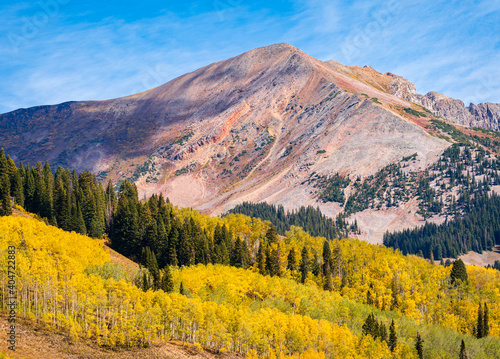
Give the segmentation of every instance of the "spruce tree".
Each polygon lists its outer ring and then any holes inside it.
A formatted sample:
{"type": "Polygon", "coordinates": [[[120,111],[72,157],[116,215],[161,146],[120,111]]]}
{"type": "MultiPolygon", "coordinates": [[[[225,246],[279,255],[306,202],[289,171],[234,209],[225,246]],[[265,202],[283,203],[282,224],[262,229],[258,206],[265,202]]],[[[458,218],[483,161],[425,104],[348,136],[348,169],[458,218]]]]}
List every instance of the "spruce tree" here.
{"type": "Polygon", "coordinates": [[[415,345],[415,346],[419,359],[423,359],[423,342],[424,342],[421,337],[419,333],[417,332],[416,340],[415,345]]]}
{"type": "Polygon", "coordinates": [[[381,322],[379,322],[379,336],[381,341],[386,341],[387,343],[387,329],[385,325],[381,322]]]}
{"type": "Polygon", "coordinates": [[[283,275],[280,261],[281,253],[280,245],[278,244],[277,248],[272,250],[271,253],[271,264],[273,269],[274,275],[281,276],[283,275]]]}
{"type": "Polygon", "coordinates": [[[87,232],[87,231],[83,217],[82,212],[79,205],[77,205],[76,221],[75,226],[75,232],[85,235],[87,232]]]}
{"type": "Polygon", "coordinates": [[[6,173],[1,173],[0,176],[0,216],[8,216],[12,214],[11,200],[10,195],[10,182],[8,177],[6,173]]]}
{"type": "Polygon", "coordinates": [[[489,334],[489,329],[490,331],[489,324],[489,317],[488,308],[486,303],[484,303],[484,307],[483,322],[483,337],[487,337],[489,334]]]}
{"type": "Polygon", "coordinates": [[[329,243],[326,239],[323,244],[323,255],[322,253],[323,259],[323,275],[327,275],[325,274],[327,273],[331,274],[332,260],[332,255],[329,243]]]}
{"type": "Polygon", "coordinates": [[[162,271],[161,276],[160,289],[161,289],[165,292],[172,292],[173,290],[173,286],[174,286],[171,272],[169,266],[165,266],[165,267],[162,271]]]}
{"type": "Polygon", "coordinates": [[[396,333],[394,320],[392,320],[391,323],[389,330],[389,335],[388,346],[392,353],[394,351],[397,345],[397,337],[396,333]]]}
{"type": "Polygon", "coordinates": [[[180,294],[183,295],[187,296],[188,293],[185,287],[184,286],[182,281],[181,280],[179,291],[180,294]]]}
{"type": "Polygon", "coordinates": [[[296,260],[295,249],[292,247],[289,252],[287,259],[287,269],[291,271],[295,270],[297,269],[296,260]]]}
{"type": "Polygon", "coordinates": [[[24,195],[22,178],[20,172],[21,171],[16,171],[13,179],[11,182],[11,192],[16,204],[21,205],[19,206],[24,207],[24,195]]]}
{"type": "Polygon", "coordinates": [[[273,259],[271,254],[271,250],[269,244],[266,247],[265,255],[266,259],[266,273],[271,276],[273,276],[277,273],[275,273],[273,263],[273,259]]]}
{"type": "Polygon", "coordinates": [[[257,258],[257,267],[259,271],[260,274],[265,275],[266,275],[266,261],[265,250],[263,247],[263,243],[261,242],[258,249],[257,258]]]}
{"type": "Polygon", "coordinates": [[[468,357],[466,351],[464,340],[461,341],[461,346],[460,350],[459,359],[468,359],[468,357]]]}
{"type": "Polygon", "coordinates": [[[376,321],[373,314],[369,314],[365,321],[365,322],[362,327],[362,334],[365,335],[370,335],[375,338],[377,335],[376,325],[376,321]]]}
{"type": "Polygon", "coordinates": [[[242,266],[242,243],[240,237],[238,236],[235,241],[231,255],[231,260],[230,262],[231,266],[236,266],[234,267],[241,268],[242,266]]]}
{"type": "Polygon", "coordinates": [[[35,198],[34,200],[35,194],[35,182],[33,172],[30,168],[28,164],[26,167],[26,177],[24,185],[25,205],[25,209],[30,212],[35,212],[34,206],[35,198]]]}
{"type": "MultiPolygon", "coordinates": [[[[192,244],[188,235],[185,229],[180,231],[178,251],[178,258],[179,266],[189,266],[193,263],[191,253],[192,255],[192,244]]],[[[222,261],[220,263],[224,264],[228,264],[227,259],[229,256],[225,247],[225,243],[221,243],[220,252],[222,261]]]]}
{"type": "Polygon", "coordinates": [[[468,276],[465,264],[463,262],[460,258],[453,263],[452,269],[450,275],[451,280],[451,284],[456,285],[458,285],[459,281],[464,282],[464,283],[468,281],[468,276]]]}
{"type": "Polygon", "coordinates": [[[323,245],[323,264],[322,268],[323,280],[324,281],[323,285],[323,289],[329,291],[333,290],[332,273],[332,255],[329,243],[326,239],[323,245]]]}
{"type": "Polygon", "coordinates": [[[278,233],[277,233],[276,229],[272,223],[266,233],[266,238],[268,243],[277,243],[279,239],[278,233]]]}
{"type": "Polygon", "coordinates": [[[304,246],[301,253],[300,271],[301,275],[301,283],[305,283],[306,280],[309,272],[309,257],[308,250],[306,246],[304,246]]]}
{"type": "Polygon", "coordinates": [[[246,240],[242,240],[241,251],[242,268],[248,268],[249,265],[251,265],[251,256],[250,251],[247,244],[246,240]]]}
{"type": "Polygon", "coordinates": [[[475,332],[477,338],[479,339],[483,337],[484,336],[483,331],[484,331],[483,316],[483,312],[481,302],[479,305],[478,311],[477,324],[475,332]]]}

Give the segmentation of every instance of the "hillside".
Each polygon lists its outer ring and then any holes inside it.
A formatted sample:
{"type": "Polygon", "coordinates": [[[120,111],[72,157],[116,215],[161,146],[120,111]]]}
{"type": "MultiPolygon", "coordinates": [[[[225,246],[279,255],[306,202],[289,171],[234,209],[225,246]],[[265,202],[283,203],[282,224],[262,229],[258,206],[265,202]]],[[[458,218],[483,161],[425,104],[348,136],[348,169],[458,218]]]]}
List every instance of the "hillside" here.
{"type": "MultiPolygon", "coordinates": [[[[77,341],[71,340],[64,329],[57,331],[41,323],[39,324],[32,321],[21,319],[17,323],[19,339],[15,354],[0,347],[0,353],[5,352],[9,355],[9,359],[39,359],[42,352],[44,358],[59,359],[77,359],[84,358],[107,359],[115,358],[126,359],[155,359],[159,358],[168,359],[226,359],[241,358],[241,356],[231,353],[219,354],[208,351],[201,351],[191,345],[182,345],[182,342],[170,341],[151,348],[110,349],[97,345],[93,340],[81,338],[77,341]]],[[[0,314],[0,341],[3,343],[7,341],[7,317],[0,314]]]]}
{"type": "MultiPolygon", "coordinates": [[[[389,73],[382,74],[369,67],[349,67],[333,61],[322,62],[287,44],[278,44],[252,50],[236,57],[207,66],[153,89],[127,97],[104,101],[75,102],[17,110],[0,116],[0,144],[16,163],[20,161],[33,166],[40,160],[82,171],[92,170],[103,183],[110,178],[118,185],[126,179],[137,184],[141,198],[161,192],[176,205],[194,208],[217,216],[246,201],[283,205],[288,210],[311,205],[333,219],[341,215],[351,224],[356,220],[360,230],[356,235],[373,243],[382,243],[383,233],[421,226],[426,222],[441,224],[450,213],[451,198],[460,196],[461,186],[448,182],[448,168],[436,167],[452,144],[466,144],[478,163],[466,164],[462,173],[473,172],[475,182],[484,179],[483,160],[492,162],[486,173],[492,190],[499,190],[497,157],[500,151],[497,104],[481,104],[467,109],[456,101],[434,93],[423,96],[416,93],[415,86],[405,79],[389,73]],[[421,178],[439,176],[425,188],[425,197],[421,196],[421,178]],[[402,197],[398,182],[409,188],[409,195],[402,197]],[[438,206],[430,200],[433,192],[443,200],[438,206]]],[[[457,163],[451,170],[458,171],[457,163]]]]}
{"type": "Polygon", "coordinates": [[[403,255],[397,251],[349,239],[325,242],[323,238],[314,238],[297,228],[292,228],[284,238],[269,236],[269,225],[240,215],[217,219],[190,210],[176,209],[177,216],[186,223],[192,221],[203,228],[217,242],[218,223],[229,227],[231,241],[245,240],[253,260],[243,269],[220,264],[200,264],[180,267],[170,266],[173,285],[168,291],[137,288],[120,268],[109,266],[110,256],[99,241],[73,233],[68,233],[32,218],[14,217],[0,217],[2,268],[0,275],[6,276],[7,246],[16,246],[17,286],[19,293],[18,317],[29,321],[21,320],[20,326],[32,334],[30,321],[37,321],[44,329],[33,335],[45,335],[47,329],[60,334],[48,337],[48,341],[75,343],[69,345],[61,344],[62,353],[82,351],[103,357],[109,353],[98,346],[115,348],[119,351],[116,357],[128,357],[130,348],[152,346],[134,353],[160,353],[173,347],[161,343],[178,340],[204,346],[208,350],[238,352],[247,356],[272,357],[279,354],[303,353],[315,357],[341,356],[385,358],[391,355],[386,342],[363,333],[365,320],[371,312],[387,328],[394,319],[398,340],[395,357],[415,358],[414,341],[417,330],[424,339],[426,352],[432,358],[454,358],[458,353],[460,340],[464,339],[471,357],[493,358],[500,350],[499,274],[497,270],[467,266],[468,282],[456,286],[450,283],[450,267],[436,266],[421,258],[403,255]],[[279,253],[278,272],[262,275],[253,240],[267,241],[272,253],[279,253]],[[489,311],[489,336],[478,340],[473,335],[479,303],[487,303],[489,311]],[[312,260],[304,278],[300,269],[294,269],[289,254],[292,249],[296,254],[296,263],[303,263],[304,254],[312,260]],[[332,290],[322,290],[329,276],[321,273],[332,273],[332,290]],[[327,244],[332,257],[324,253],[327,244]]]}

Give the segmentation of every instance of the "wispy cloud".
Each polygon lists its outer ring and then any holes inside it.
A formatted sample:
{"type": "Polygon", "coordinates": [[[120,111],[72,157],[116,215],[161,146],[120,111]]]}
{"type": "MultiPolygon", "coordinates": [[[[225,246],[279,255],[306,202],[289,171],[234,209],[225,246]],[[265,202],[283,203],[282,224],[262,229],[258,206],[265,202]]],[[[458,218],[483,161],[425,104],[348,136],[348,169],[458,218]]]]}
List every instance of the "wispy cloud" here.
{"type": "Polygon", "coordinates": [[[40,4],[29,2],[7,5],[0,14],[0,43],[0,113],[17,108],[75,100],[94,100],[125,96],[160,85],[178,76],[213,62],[222,60],[259,46],[280,42],[287,42],[322,60],[332,59],[351,65],[369,65],[382,72],[389,71],[403,76],[414,82],[420,92],[435,90],[466,101],[479,102],[483,101],[500,102],[500,85],[496,79],[500,78],[500,5],[495,1],[478,1],[473,4],[456,0],[438,2],[426,0],[415,3],[408,0],[389,0],[376,3],[367,0],[347,1],[296,0],[273,2],[247,2],[240,0],[210,0],[187,4],[158,3],[156,11],[144,16],[130,11],[125,14],[115,13],[113,2],[100,7],[86,9],[72,0],[45,0],[49,2],[60,1],[59,8],[40,20],[35,33],[19,43],[17,49],[12,47],[8,34],[21,34],[27,21],[33,23],[35,15],[44,11],[40,4]]]}

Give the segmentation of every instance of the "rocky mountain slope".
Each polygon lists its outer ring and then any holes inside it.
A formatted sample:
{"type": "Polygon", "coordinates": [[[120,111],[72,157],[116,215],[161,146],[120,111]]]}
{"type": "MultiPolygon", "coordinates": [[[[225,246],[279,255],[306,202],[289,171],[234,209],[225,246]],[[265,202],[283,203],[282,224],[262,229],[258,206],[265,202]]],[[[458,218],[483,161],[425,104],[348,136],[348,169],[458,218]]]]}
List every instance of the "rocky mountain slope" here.
{"type": "MultiPolygon", "coordinates": [[[[281,204],[290,209],[305,205],[319,205],[323,212],[333,217],[342,210],[340,204],[319,202],[314,186],[308,179],[314,174],[327,177],[336,174],[353,179],[366,178],[388,165],[417,154],[409,166],[410,170],[421,171],[433,164],[453,140],[444,136],[432,121],[439,119],[421,106],[440,114],[446,106],[426,102],[417,95],[409,82],[392,74],[380,74],[369,67],[361,68],[348,67],[334,62],[322,62],[287,44],[279,44],[253,50],[231,59],[210,65],[175,79],[164,85],[136,95],[108,101],[75,102],[17,110],[0,116],[0,144],[13,158],[33,164],[39,160],[99,173],[101,179],[111,178],[116,181],[128,179],[136,182],[143,197],[161,191],[177,205],[197,208],[213,214],[220,214],[244,201],[264,201],[281,204]]],[[[379,242],[384,230],[415,226],[423,220],[417,213],[418,205],[410,202],[404,206],[377,212],[368,211],[358,217],[365,238],[379,242]]],[[[498,116],[483,127],[495,128],[498,116]]]]}
{"type": "Polygon", "coordinates": [[[417,94],[415,85],[406,79],[391,73],[381,74],[367,65],[363,68],[346,66],[334,61],[328,61],[327,64],[340,71],[356,78],[366,83],[379,88],[398,97],[426,108],[431,111],[436,115],[447,119],[457,124],[466,126],[477,127],[494,130],[500,130],[500,104],[496,103],[481,103],[477,105],[471,103],[467,108],[462,101],[453,99],[445,95],[432,91],[425,95],[417,94]]]}

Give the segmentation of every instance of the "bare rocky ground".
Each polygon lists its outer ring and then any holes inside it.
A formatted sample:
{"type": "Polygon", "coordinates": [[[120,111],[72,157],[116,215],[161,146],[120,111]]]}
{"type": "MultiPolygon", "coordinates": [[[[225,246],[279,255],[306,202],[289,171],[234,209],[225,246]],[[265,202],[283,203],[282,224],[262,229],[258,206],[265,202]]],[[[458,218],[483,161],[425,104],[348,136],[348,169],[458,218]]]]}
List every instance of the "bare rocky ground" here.
{"type": "Polygon", "coordinates": [[[191,346],[183,346],[181,342],[173,341],[161,345],[145,348],[124,350],[113,350],[100,347],[90,340],[84,339],[73,341],[63,332],[50,329],[41,324],[37,324],[27,320],[18,319],[16,325],[16,348],[15,353],[7,348],[8,321],[3,313],[0,317],[0,353],[4,353],[15,359],[39,359],[43,358],[52,359],[110,359],[114,358],[133,359],[234,359],[243,357],[233,353],[220,354],[209,351],[202,352],[191,346]]]}
{"type": "MultiPolygon", "coordinates": [[[[493,265],[495,261],[500,260],[500,246],[495,246],[493,251],[485,251],[481,254],[474,252],[470,252],[465,255],[458,257],[463,260],[465,264],[471,265],[482,266],[493,265]]],[[[450,259],[453,260],[455,259],[450,259]]]]}

